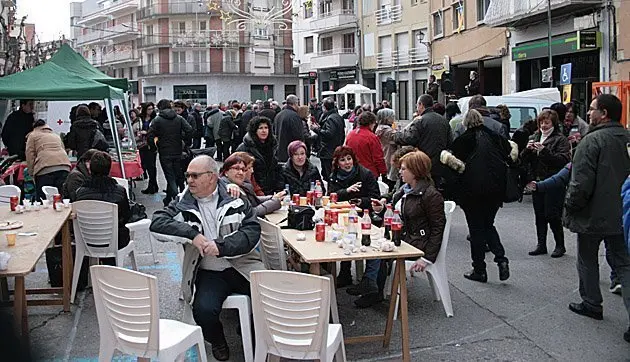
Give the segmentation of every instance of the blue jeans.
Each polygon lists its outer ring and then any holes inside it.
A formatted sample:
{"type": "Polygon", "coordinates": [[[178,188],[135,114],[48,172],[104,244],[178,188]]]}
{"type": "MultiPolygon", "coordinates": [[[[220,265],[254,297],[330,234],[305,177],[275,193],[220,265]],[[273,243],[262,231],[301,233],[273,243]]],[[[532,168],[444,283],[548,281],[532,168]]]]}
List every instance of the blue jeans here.
{"type": "Polygon", "coordinates": [[[364,277],[365,277],[371,280],[376,281],[377,279],[380,267],[381,261],[380,259],[374,259],[370,260],[366,260],[366,265],[364,273],[364,277]]]}

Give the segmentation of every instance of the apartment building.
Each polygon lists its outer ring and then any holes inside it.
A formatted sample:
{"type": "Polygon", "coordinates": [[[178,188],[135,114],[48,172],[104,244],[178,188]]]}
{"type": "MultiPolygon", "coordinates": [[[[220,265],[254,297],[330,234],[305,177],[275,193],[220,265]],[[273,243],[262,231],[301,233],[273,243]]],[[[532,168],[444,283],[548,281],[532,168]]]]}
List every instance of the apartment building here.
{"type": "Polygon", "coordinates": [[[138,48],[140,30],[138,26],[136,13],[138,9],[139,0],[88,0],[78,3],[70,3],[70,13],[72,42],[76,50],[93,65],[110,76],[130,79],[130,91],[135,104],[139,101],[138,83],[140,59],[138,48]]]}
{"type": "Polygon", "coordinates": [[[138,45],[142,61],[140,76],[143,100],[154,101],[162,98],[189,99],[202,103],[232,100],[280,99],[297,92],[297,78],[292,62],[291,12],[286,13],[282,18],[270,18],[271,9],[277,11],[283,7],[282,0],[253,0],[249,3],[239,2],[227,1],[222,2],[155,0],[142,0],[137,16],[142,32],[138,45]],[[241,15],[242,23],[231,21],[237,19],[239,10],[248,16],[241,15]]]}
{"type": "Polygon", "coordinates": [[[626,32],[622,24],[626,24],[630,23],[630,2],[623,0],[614,0],[614,8],[610,9],[614,12],[613,20],[614,24],[612,30],[613,34],[614,48],[614,59],[612,80],[630,80],[630,33],[626,32]]]}
{"type": "Polygon", "coordinates": [[[398,118],[402,120],[411,120],[413,115],[417,98],[425,93],[430,69],[430,49],[428,33],[429,5],[426,0],[362,0],[360,8],[362,43],[363,47],[361,51],[363,84],[372,89],[376,89],[378,101],[386,99],[393,103],[398,118]],[[391,93],[386,90],[385,83],[389,78],[394,79],[396,86],[396,92],[391,93]]]}
{"type": "Polygon", "coordinates": [[[293,8],[294,20],[293,39],[295,52],[293,60],[294,64],[299,70],[299,96],[303,103],[307,103],[310,98],[321,98],[322,91],[337,90],[346,85],[360,82],[357,36],[358,25],[357,6],[354,0],[298,0],[298,5],[293,8]]]}

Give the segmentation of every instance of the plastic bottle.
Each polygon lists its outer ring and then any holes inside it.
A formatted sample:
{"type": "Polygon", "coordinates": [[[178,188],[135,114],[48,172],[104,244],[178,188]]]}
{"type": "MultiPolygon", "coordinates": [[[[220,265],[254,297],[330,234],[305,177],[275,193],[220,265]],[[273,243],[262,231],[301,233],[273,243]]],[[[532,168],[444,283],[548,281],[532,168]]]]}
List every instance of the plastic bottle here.
{"type": "Polygon", "coordinates": [[[358,240],[358,231],[359,225],[358,214],[354,207],[349,211],[348,218],[348,234],[350,235],[354,234],[355,236],[355,240],[358,240]]]}
{"type": "Polygon", "coordinates": [[[369,246],[371,243],[371,225],[372,227],[371,219],[369,215],[369,210],[365,209],[363,213],[363,216],[361,222],[361,231],[362,235],[361,244],[365,246],[369,246]]]}
{"type": "Polygon", "coordinates": [[[384,232],[384,238],[388,240],[391,240],[391,225],[394,214],[392,210],[392,205],[387,203],[386,207],[386,211],[383,218],[385,231],[384,232]]]}
{"type": "Polygon", "coordinates": [[[291,203],[291,195],[290,191],[289,184],[285,184],[285,190],[286,194],[283,199],[282,202],[283,205],[282,206],[284,210],[288,210],[289,207],[291,203]]]}
{"type": "Polygon", "coordinates": [[[393,218],[391,224],[391,228],[392,240],[395,246],[400,246],[402,241],[402,219],[400,218],[399,211],[395,209],[393,218]]]}
{"type": "Polygon", "coordinates": [[[323,190],[321,186],[319,179],[316,183],[314,190],[314,206],[317,208],[321,207],[322,205],[323,190]]]}

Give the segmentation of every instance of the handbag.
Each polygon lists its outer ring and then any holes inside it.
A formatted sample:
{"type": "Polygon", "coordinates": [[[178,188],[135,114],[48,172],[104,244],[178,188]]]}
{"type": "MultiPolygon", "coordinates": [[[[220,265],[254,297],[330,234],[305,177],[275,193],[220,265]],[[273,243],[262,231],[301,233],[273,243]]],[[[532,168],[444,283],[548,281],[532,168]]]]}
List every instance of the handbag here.
{"type": "Polygon", "coordinates": [[[299,206],[291,205],[288,211],[287,224],[287,228],[291,229],[304,230],[310,230],[314,229],[315,225],[313,218],[315,214],[315,210],[308,206],[299,206]]]}
{"type": "Polygon", "coordinates": [[[523,197],[523,187],[520,182],[521,171],[519,167],[506,163],[506,183],[504,199],[503,201],[506,203],[516,202],[517,201],[521,202],[523,197]]]}
{"type": "Polygon", "coordinates": [[[146,212],[146,207],[142,204],[130,201],[130,208],[131,216],[128,223],[132,223],[149,218],[146,212]]]}

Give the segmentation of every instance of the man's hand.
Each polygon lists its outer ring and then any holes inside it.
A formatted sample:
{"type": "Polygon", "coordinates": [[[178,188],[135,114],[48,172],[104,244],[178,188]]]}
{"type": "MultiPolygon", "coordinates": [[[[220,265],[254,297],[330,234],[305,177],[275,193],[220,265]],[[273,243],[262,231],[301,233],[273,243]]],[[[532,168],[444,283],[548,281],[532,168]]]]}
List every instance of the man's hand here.
{"type": "Polygon", "coordinates": [[[415,272],[424,272],[427,266],[427,262],[426,264],[422,259],[417,259],[412,266],[411,265],[410,271],[415,272]]]}
{"type": "Polygon", "coordinates": [[[192,244],[198,249],[199,253],[203,256],[209,255],[213,255],[218,256],[219,252],[215,242],[206,238],[203,234],[199,234],[192,240],[192,244]]]}

